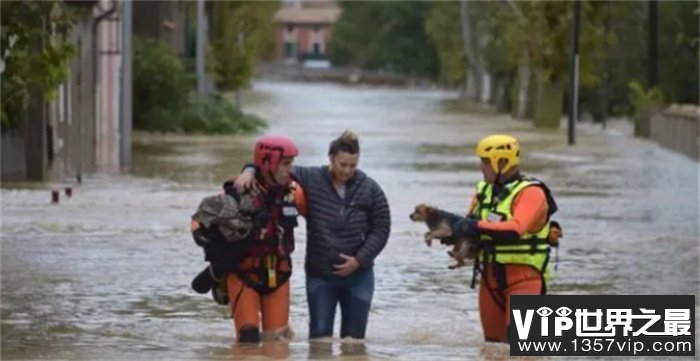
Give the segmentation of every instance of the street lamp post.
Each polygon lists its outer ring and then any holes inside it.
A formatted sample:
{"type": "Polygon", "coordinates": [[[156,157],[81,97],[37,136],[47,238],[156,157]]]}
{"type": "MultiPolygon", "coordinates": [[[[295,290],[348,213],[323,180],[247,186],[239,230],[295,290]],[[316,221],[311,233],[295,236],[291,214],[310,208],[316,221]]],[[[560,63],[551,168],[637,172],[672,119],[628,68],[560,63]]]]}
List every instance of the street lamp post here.
{"type": "Polygon", "coordinates": [[[199,96],[203,96],[205,93],[205,78],[204,80],[205,70],[206,30],[205,26],[206,22],[205,5],[204,0],[197,0],[197,18],[196,41],[196,64],[197,92],[199,96]]]}
{"type": "Polygon", "coordinates": [[[578,93],[579,71],[579,41],[580,19],[580,1],[578,0],[574,4],[574,20],[572,36],[572,47],[570,65],[570,100],[568,126],[568,145],[575,145],[575,124],[578,117],[578,93]]]}

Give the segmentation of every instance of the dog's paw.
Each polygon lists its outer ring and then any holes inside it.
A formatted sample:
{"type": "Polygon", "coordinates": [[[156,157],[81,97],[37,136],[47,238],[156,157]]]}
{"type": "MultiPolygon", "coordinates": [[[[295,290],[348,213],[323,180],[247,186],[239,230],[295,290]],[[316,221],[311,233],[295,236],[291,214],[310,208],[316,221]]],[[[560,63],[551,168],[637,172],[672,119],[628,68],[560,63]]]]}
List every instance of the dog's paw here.
{"type": "Polygon", "coordinates": [[[452,270],[463,267],[467,264],[463,262],[459,262],[453,265],[448,266],[448,268],[452,270]]]}
{"type": "Polygon", "coordinates": [[[435,238],[432,232],[426,232],[424,236],[424,242],[430,247],[432,244],[432,240],[435,238]]]}

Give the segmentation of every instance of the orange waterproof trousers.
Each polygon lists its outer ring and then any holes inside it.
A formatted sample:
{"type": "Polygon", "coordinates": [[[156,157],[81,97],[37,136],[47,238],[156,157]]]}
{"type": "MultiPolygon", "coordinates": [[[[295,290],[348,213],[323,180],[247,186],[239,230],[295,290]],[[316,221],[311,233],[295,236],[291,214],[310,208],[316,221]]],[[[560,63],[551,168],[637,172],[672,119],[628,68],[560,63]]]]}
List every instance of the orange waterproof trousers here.
{"type": "MultiPolygon", "coordinates": [[[[244,283],[236,274],[230,273],[227,279],[229,302],[237,335],[241,334],[241,329],[249,327],[259,329],[262,322],[262,332],[276,332],[287,327],[289,318],[290,296],[290,279],[272,292],[262,295],[244,283]]],[[[259,258],[245,258],[240,265],[243,270],[258,266],[259,258]]],[[[289,265],[286,261],[280,261],[279,270],[289,270],[289,265]]]]}
{"type": "Polygon", "coordinates": [[[479,310],[483,333],[486,341],[495,342],[508,342],[507,335],[510,318],[510,295],[541,295],[543,288],[543,281],[540,273],[534,268],[528,265],[512,264],[504,265],[506,289],[500,289],[494,270],[494,265],[488,264],[481,277],[479,288],[479,310]]]}

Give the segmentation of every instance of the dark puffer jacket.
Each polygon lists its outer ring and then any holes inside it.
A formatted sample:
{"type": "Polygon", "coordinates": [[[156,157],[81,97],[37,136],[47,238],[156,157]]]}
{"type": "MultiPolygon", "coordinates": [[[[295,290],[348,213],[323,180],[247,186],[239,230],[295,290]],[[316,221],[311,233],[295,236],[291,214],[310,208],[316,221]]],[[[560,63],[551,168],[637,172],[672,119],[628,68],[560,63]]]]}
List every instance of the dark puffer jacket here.
{"type": "Polygon", "coordinates": [[[308,205],[307,224],[307,241],[305,267],[307,274],[312,276],[333,277],[333,265],[344,263],[343,259],[339,257],[340,253],[356,257],[363,269],[372,268],[376,257],[386,245],[390,232],[390,212],[384,192],[376,182],[360,170],[346,183],[345,199],[341,199],[334,187],[328,167],[294,167],[294,175],[305,190],[308,205]]]}

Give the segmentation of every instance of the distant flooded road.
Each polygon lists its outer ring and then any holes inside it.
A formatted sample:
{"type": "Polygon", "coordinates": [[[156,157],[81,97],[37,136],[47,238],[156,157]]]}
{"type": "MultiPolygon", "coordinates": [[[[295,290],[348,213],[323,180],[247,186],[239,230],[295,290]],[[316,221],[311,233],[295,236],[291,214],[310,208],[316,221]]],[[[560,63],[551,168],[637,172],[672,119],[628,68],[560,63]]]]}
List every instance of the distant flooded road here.
{"type": "Polygon", "coordinates": [[[198,295],[188,287],[192,278],[205,265],[202,254],[191,239],[187,224],[201,197],[218,192],[221,181],[239,172],[244,163],[250,161],[255,137],[135,135],[133,175],[125,176],[94,176],[75,188],[73,198],[52,206],[46,187],[2,189],[1,309],[2,359],[212,360],[294,358],[393,359],[451,360],[507,358],[506,345],[483,345],[475,291],[468,288],[472,268],[446,269],[450,262],[444,247],[428,247],[420,240],[425,226],[408,221],[413,205],[425,201],[456,212],[465,212],[480,174],[473,149],[479,138],[494,132],[512,133],[522,141],[524,173],[543,179],[552,189],[561,209],[554,218],[562,223],[565,233],[551,292],[561,294],[698,294],[698,164],[646,141],[630,138],[622,128],[603,131],[593,126],[580,126],[576,147],[567,147],[565,132],[537,132],[528,123],[510,120],[507,116],[464,114],[449,110],[453,92],[363,88],[321,84],[258,83],[244,98],[244,110],[270,120],[269,133],[289,136],[298,143],[301,153],[297,165],[325,165],[328,143],[348,127],[359,133],[362,152],[359,166],[382,185],[390,202],[393,223],[390,241],[376,263],[376,288],[366,344],[323,343],[310,345],[307,339],[307,314],[303,272],[305,227],[297,229],[291,322],[297,334],[294,342],[265,344],[262,348],[233,347],[233,327],[226,307],[219,307],[206,295],[198,295]]]}

